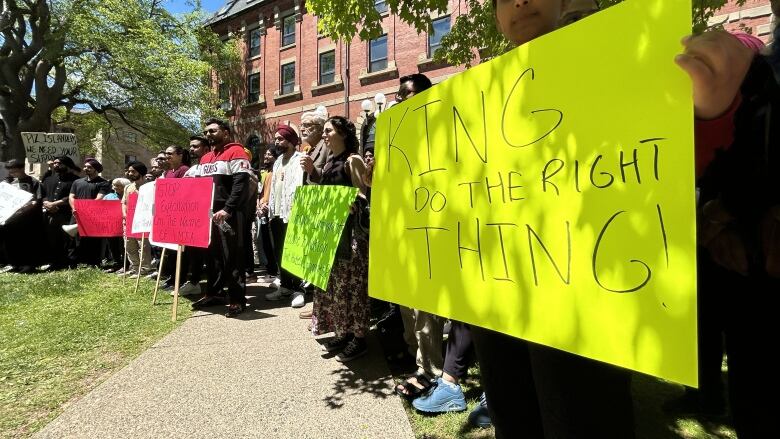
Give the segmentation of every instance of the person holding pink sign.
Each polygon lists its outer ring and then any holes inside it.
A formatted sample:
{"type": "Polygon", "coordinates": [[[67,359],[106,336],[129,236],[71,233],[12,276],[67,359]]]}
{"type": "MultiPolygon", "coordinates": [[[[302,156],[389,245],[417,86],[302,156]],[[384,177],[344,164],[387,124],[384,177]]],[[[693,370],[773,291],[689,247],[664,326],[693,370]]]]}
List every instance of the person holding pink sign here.
{"type": "MultiPolygon", "coordinates": [[[[147,172],[147,168],[143,163],[136,161],[128,164],[126,168],[125,175],[132,183],[125,188],[122,199],[123,209],[126,219],[128,235],[132,228],[132,217],[128,214],[130,210],[134,211],[138,196],[138,190],[146,181],[144,178],[147,172]]],[[[147,242],[142,246],[140,237],[132,236],[127,236],[126,243],[126,251],[129,264],[128,273],[138,273],[140,264],[141,271],[141,275],[146,275],[152,273],[151,260],[151,247],[147,242]]],[[[117,274],[123,274],[125,269],[121,269],[117,274]]]]}
{"type": "MultiPolygon", "coordinates": [[[[76,215],[75,199],[100,200],[111,191],[111,187],[110,183],[99,175],[103,169],[103,165],[93,158],[88,158],[83,164],[84,177],[75,181],[71,187],[69,202],[74,214],[71,224],[76,224],[76,215]]],[[[98,267],[101,259],[101,248],[102,238],[81,237],[77,239],[76,250],[76,258],[78,262],[98,267]]]]}

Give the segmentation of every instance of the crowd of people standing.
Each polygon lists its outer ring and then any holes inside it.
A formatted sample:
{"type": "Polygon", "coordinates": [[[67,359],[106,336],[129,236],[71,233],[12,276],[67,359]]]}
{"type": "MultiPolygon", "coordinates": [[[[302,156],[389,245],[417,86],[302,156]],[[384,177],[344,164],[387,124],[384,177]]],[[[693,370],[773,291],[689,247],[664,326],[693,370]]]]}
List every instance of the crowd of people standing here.
{"type": "MultiPolygon", "coordinates": [[[[269,301],[289,300],[291,307],[302,307],[313,293],[313,310],[301,312],[314,335],[335,334],[322,348],[346,363],[366,354],[372,303],[368,296],[368,221],[373,163],[373,143],[358,143],[354,122],[319,110],[302,114],[300,127],[277,125],[272,146],[265,150],[258,169],[252,169],[250,152],[232,139],[231,127],[224,121],[209,118],[202,134],[190,137],[189,148],[172,145],[153,159],[149,171],[142,162],[127,163],[126,175],[110,182],[100,177],[101,163],[88,158],[79,169],[67,156],[53,160],[49,174],[40,182],[25,175],[20,162],[8,162],[9,182],[35,194],[34,202],[17,215],[30,219],[0,227],[5,251],[0,257],[16,271],[29,272],[44,261],[52,270],[73,267],[79,262],[98,266],[102,239],[71,238],[65,231],[73,222],[73,199],[116,199],[126,205],[129,194],[158,178],[212,178],[215,185],[212,243],[208,249],[186,248],[181,292],[203,295],[192,303],[198,309],[226,306],[225,315],[234,318],[247,310],[246,286],[261,265],[267,280],[277,287],[264,298],[269,301]],[[296,189],[303,185],[338,185],[358,188],[359,192],[342,235],[326,292],[315,288],[280,266],[296,189]],[[34,236],[47,242],[45,259],[28,251],[33,246],[19,244],[20,229],[34,223],[46,232],[34,236]]],[[[761,42],[750,36],[713,32],[684,40],[685,53],[674,59],[693,81],[697,133],[696,150],[700,246],[699,316],[701,390],[690,389],[684,398],[702,412],[726,410],[719,367],[724,348],[729,354],[728,398],[739,438],[768,437],[775,405],[758,396],[767,385],[776,390],[776,378],[764,353],[777,331],[769,314],[777,302],[779,216],[775,165],[780,109],[778,49],[766,53],[761,42]]],[[[405,350],[389,357],[413,359],[418,369],[394,389],[420,412],[435,413],[466,410],[465,399],[459,385],[472,361],[479,361],[484,394],[470,419],[477,425],[495,424],[497,437],[580,437],[625,438],[635,437],[630,371],[431,314],[391,304],[382,304],[384,313],[377,326],[382,329],[402,328],[405,350]]],[[[600,9],[590,0],[492,0],[497,28],[514,44],[521,45],[600,9]]],[[[111,265],[105,270],[124,273],[118,262],[126,252],[132,273],[151,276],[155,270],[149,246],[132,239],[104,243],[111,265]]],[[[432,85],[423,74],[402,77],[396,101],[408,99],[432,85]]],[[[163,266],[171,289],[174,268],[163,266]]]]}

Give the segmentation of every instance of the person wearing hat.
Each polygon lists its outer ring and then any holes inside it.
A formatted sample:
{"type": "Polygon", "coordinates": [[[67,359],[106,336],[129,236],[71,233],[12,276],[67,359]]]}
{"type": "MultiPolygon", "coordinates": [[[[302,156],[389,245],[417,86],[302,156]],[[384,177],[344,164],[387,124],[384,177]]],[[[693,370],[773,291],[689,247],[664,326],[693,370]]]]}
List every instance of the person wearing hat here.
{"type": "Polygon", "coordinates": [[[11,271],[26,273],[33,273],[39,261],[39,256],[35,251],[39,246],[40,235],[36,232],[41,228],[39,212],[34,207],[40,205],[41,194],[40,181],[24,173],[24,161],[13,159],[4,164],[9,175],[3,181],[19,189],[33,194],[32,200],[20,209],[0,227],[0,256],[11,265],[11,271]]]}
{"type": "Polygon", "coordinates": [[[75,267],[76,261],[71,259],[74,252],[75,241],[68,235],[63,233],[62,226],[69,224],[72,216],[69,200],[69,195],[73,182],[79,178],[74,172],[80,171],[71,158],[65,156],[54,158],[52,165],[52,174],[44,179],[42,183],[42,200],[44,228],[48,249],[45,256],[45,260],[49,265],[49,270],[53,271],[69,267],[75,267]]]}
{"type": "MultiPolygon", "coordinates": [[[[269,212],[271,233],[277,261],[282,261],[282,253],[287,226],[293,205],[295,190],[304,183],[304,172],[300,162],[304,154],[297,150],[300,140],[296,132],[290,127],[286,125],[278,125],[274,139],[275,148],[282,153],[274,164],[271,183],[269,201],[266,206],[261,206],[261,210],[269,212]]],[[[277,290],[265,296],[267,300],[275,301],[292,296],[292,307],[302,307],[304,303],[304,293],[300,290],[301,280],[280,266],[279,286],[277,290]]]]}
{"type": "MultiPolygon", "coordinates": [[[[152,273],[153,269],[151,265],[151,246],[140,239],[128,237],[125,242],[126,252],[129,264],[128,273],[138,273],[140,264],[141,275],[146,275],[152,273]]],[[[125,175],[131,183],[126,186],[121,200],[123,207],[123,215],[127,216],[127,205],[131,194],[137,193],[139,189],[146,181],[144,177],[147,173],[147,167],[141,162],[136,161],[126,164],[125,175]]],[[[116,272],[121,275],[125,273],[124,267],[116,272]]]]}
{"type": "MultiPolygon", "coordinates": [[[[84,163],[83,169],[85,176],[75,181],[72,186],[69,197],[69,203],[73,212],[75,213],[75,200],[79,199],[100,200],[111,191],[111,183],[98,174],[103,171],[103,166],[95,158],[87,158],[84,163]]],[[[78,262],[94,266],[99,266],[101,259],[101,248],[102,238],[91,238],[79,237],[76,243],[76,251],[75,255],[78,262]]],[[[71,224],[76,224],[75,216],[71,219],[71,224]]]]}

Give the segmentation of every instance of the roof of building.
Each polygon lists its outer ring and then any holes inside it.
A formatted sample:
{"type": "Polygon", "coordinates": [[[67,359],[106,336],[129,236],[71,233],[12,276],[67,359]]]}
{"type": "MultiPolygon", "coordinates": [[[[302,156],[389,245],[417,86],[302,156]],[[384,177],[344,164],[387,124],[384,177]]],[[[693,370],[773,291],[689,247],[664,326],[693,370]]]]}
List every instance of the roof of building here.
{"type": "Polygon", "coordinates": [[[212,16],[206,20],[205,25],[210,26],[235,16],[249,9],[264,3],[266,3],[271,0],[226,0],[225,4],[212,16]]]}

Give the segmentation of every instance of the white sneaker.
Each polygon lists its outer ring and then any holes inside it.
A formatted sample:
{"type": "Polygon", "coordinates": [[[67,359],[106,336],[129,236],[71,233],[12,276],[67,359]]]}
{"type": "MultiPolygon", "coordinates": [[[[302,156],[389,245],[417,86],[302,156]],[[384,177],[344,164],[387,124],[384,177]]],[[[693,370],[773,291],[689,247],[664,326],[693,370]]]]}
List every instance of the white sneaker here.
{"type": "Polygon", "coordinates": [[[293,294],[291,305],[293,308],[299,308],[304,306],[305,302],[304,293],[299,291],[295,291],[293,294]]]}
{"type": "Polygon", "coordinates": [[[280,282],[281,282],[279,277],[277,277],[271,282],[271,286],[272,285],[278,288],[280,287],[280,282]]]}
{"type": "Polygon", "coordinates": [[[180,287],[179,291],[180,295],[196,295],[201,293],[201,289],[199,284],[194,284],[188,281],[180,287]]]}
{"type": "Polygon", "coordinates": [[[283,287],[279,287],[278,289],[271,293],[265,295],[266,300],[273,301],[277,301],[290,296],[293,292],[287,288],[283,287]]]}

